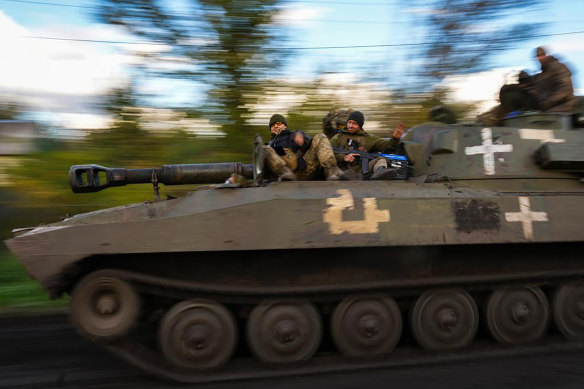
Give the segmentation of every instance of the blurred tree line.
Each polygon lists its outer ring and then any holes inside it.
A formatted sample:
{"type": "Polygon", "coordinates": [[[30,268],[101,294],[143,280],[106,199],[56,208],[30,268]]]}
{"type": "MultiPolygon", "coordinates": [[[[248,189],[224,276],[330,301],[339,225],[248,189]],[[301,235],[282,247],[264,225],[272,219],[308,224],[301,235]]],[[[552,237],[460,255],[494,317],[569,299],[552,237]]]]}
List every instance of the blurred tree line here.
{"type": "MultiPolygon", "coordinates": [[[[286,49],[292,39],[286,26],[277,23],[275,16],[291,2],[280,0],[186,0],[179,2],[164,0],[100,0],[95,16],[99,21],[120,26],[137,38],[162,45],[159,49],[137,54],[144,59],[138,63],[141,73],[156,77],[173,77],[188,82],[194,80],[193,94],[206,93],[206,103],[199,110],[226,133],[225,142],[233,145],[244,144],[256,130],[250,122],[258,101],[265,96],[265,85],[271,81],[285,62],[294,60],[299,53],[286,49]]],[[[405,93],[428,93],[448,75],[469,73],[486,69],[494,55],[512,47],[514,43],[527,40],[543,26],[515,16],[543,3],[547,0],[409,0],[403,5],[419,15],[413,28],[424,30],[425,41],[409,46],[413,57],[418,59],[419,66],[415,66],[418,83],[403,85],[409,89],[405,93]]]]}

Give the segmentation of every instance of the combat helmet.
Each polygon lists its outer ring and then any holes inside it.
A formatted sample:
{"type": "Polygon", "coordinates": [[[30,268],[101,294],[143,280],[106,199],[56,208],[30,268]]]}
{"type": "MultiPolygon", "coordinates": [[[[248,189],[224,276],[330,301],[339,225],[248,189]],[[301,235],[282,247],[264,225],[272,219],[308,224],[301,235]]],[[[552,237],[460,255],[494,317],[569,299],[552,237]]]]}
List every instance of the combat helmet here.
{"type": "Polygon", "coordinates": [[[323,123],[322,125],[323,129],[323,133],[330,139],[340,130],[346,126],[348,116],[355,110],[350,108],[346,110],[338,110],[332,109],[323,119],[323,123]]]}

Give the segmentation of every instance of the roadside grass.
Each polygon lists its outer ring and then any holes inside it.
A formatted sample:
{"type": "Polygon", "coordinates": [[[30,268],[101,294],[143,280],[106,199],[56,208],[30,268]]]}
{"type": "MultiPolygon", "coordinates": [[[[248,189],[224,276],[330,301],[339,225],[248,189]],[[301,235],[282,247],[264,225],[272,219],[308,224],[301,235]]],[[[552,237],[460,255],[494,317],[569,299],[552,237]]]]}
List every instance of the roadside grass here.
{"type": "Polygon", "coordinates": [[[39,311],[58,309],[67,307],[69,301],[67,297],[55,300],[50,299],[48,295],[38,282],[30,278],[27,274],[22,264],[17,261],[15,257],[5,250],[0,250],[0,312],[39,311]]]}

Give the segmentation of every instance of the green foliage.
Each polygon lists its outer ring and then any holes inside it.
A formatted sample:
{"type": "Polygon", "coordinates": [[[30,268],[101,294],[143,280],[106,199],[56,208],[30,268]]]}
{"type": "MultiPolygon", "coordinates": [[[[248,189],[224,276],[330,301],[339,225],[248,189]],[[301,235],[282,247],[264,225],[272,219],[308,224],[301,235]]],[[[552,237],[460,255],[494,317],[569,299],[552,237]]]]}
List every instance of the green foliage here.
{"type": "Polygon", "coordinates": [[[52,308],[64,308],[68,303],[68,299],[51,300],[38,282],[29,278],[25,271],[23,266],[12,256],[3,250],[0,250],[0,312],[5,311],[10,312],[24,310],[34,310],[52,308]]]}
{"type": "Polygon", "coordinates": [[[137,106],[135,92],[131,84],[129,85],[113,89],[107,97],[104,103],[104,109],[112,115],[114,120],[112,129],[119,132],[133,133],[137,135],[140,134],[140,112],[137,106]]]}

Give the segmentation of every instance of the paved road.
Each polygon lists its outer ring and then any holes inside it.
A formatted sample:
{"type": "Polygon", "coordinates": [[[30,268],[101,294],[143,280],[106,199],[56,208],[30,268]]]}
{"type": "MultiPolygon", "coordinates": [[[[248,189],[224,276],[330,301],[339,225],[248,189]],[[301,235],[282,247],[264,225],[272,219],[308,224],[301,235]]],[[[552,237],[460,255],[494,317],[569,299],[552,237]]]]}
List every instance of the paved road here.
{"type": "Polygon", "coordinates": [[[166,382],[149,376],[106,353],[78,336],[63,315],[43,316],[0,317],[0,388],[75,388],[94,389],[117,388],[174,388],[221,389],[281,389],[304,388],[314,389],[389,388],[423,389],[432,388],[575,388],[584,388],[584,350],[580,347],[568,350],[509,356],[502,358],[482,358],[464,361],[431,364],[405,368],[389,368],[369,371],[284,378],[198,385],[179,385],[166,382]]]}

